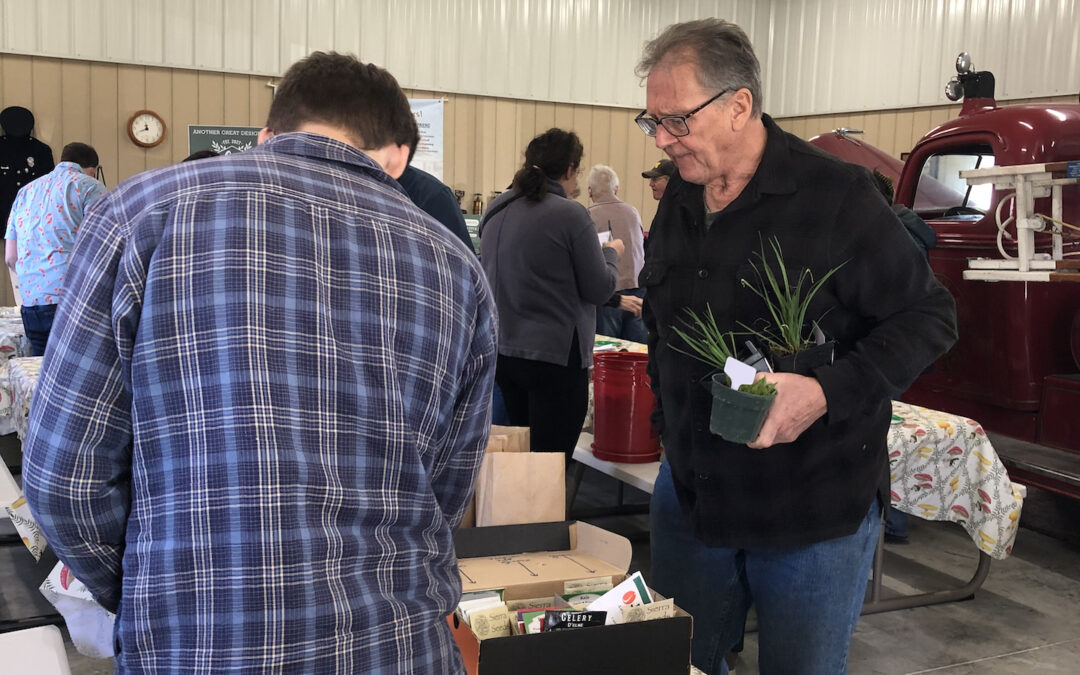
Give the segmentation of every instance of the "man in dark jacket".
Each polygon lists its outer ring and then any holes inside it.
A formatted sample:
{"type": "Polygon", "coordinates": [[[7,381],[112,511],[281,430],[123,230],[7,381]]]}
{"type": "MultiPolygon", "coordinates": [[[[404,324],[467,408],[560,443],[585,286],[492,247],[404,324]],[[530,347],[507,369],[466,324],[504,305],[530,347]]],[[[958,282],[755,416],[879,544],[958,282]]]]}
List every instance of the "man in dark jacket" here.
{"type": "Polygon", "coordinates": [[[955,341],[954,303],[875,189],[867,171],[827,156],[779,127],[763,113],[759,64],[742,29],[717,18],[673,25],[647,45],[637,73],[647,79],[647,106],[636,122],[678,166],[658,207],[640,280],[647,290],[643,315],[649,330],[650,373],[666,458],[656,482],[651,509],[654,586],[695,615],[693,662],[708,673],[728,672],[722,656],[739,642],[749,606],[757,606],[761,672],[843,673],[850,639],[859,615],[888,485],[886,437],[891,415],[889,393],[904,388],[955,341]],[[687,349],[673,332],[690,309],[700,316],[709,308],[722,331],[769,320],[764,302],[742,280],[754,283],[755,252],[768,251],[778,242],[789,276],[808,271],[815,281],[839,266],[814,297],[807,314],[835,344],[835,359],[803,372],[768,374],[778,393],[755,442],[735,445],[710,432],[711,397],[700,381],[711,368],[682,353],[687,349]]]}
{"type": "Polygon", "coordinates": [[[411,165],[419,139],[418,134],[410,144],[409,164],[397,180],[414,204],[443,225],[467,246],[469,250],[475,252],[473,244],[459,206],[451,188],[444,184],[436,177],[411,165]]]}

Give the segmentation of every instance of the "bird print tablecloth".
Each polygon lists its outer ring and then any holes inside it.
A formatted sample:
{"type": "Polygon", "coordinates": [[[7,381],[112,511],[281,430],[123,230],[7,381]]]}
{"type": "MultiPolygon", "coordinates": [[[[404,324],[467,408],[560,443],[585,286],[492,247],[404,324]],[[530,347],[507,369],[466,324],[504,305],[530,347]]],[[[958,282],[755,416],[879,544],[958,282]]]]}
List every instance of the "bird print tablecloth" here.
{"type": "Polygon", "coordinates": [[[31,401],[40,373],[43,357],[23,357],[11,359],[7,362],[11,393],[11,399],[12,417],[14,428],[20,440],[25,440],[28,425],[31,401]]]}
{"type": "Polygon", "coordinates": [[[1022,503],[1020,491],[1015,488],[981,425],[976,421],[955,415],[895,401],[888,440],[892,505],[905,513],[929,520],[957,522],[964,527],[979,549],[996,559],[1004,559],[1010,554],[1017,532],[1022,503]]]}
{"type": "Polygon", "coordinates": [[[0,435],[5,435],[15,431],[14,422],[12,414],[12,393],[10,388],[7,367],[7,359],[14,357],[24,357],[32,354],[29,340],[25,337],[19,307],[0,307],[0,435]]]}

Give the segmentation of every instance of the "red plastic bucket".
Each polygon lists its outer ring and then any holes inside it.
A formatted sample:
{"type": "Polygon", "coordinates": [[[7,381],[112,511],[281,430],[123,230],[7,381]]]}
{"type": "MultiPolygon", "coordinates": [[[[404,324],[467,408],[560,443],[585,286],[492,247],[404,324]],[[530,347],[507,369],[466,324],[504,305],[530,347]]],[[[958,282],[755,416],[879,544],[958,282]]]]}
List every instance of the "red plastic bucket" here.
{"type": "Polygon", "coordinates": [[[594,440],[592,447],[597,458],[608,461],[627,463],[644,463],[656,461],[661,453],[659,438],[650,420],[655,403],[646,369],[648,358],[645,354],[622,352],[607,352],[594,354],[594,440]]]}

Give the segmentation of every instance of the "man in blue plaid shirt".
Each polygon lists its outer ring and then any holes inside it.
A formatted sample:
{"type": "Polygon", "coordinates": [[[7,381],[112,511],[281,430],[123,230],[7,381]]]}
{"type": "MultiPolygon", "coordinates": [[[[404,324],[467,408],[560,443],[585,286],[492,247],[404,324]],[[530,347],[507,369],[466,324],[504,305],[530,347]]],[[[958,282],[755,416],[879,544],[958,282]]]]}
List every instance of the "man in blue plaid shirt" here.
{"type": "Polygon", "coordinates": [[[130,178],[92,208],[83,228],[33,404],[23,470],[27,498],[53,549],[104,606],[118,612],[116,665],[119,672],[459,673],[463,667],[445,620],[461,594],[451,533],[461,521],[486,443],[495,357],[496,319],[485,277],[474,255],[444,227],[414,207],[392,178],[401,174],[417,131],[407,100],[390,73],[343,55],[315,53],[292,66],[281,81],[256,150],[179,165],[130,178]]]}

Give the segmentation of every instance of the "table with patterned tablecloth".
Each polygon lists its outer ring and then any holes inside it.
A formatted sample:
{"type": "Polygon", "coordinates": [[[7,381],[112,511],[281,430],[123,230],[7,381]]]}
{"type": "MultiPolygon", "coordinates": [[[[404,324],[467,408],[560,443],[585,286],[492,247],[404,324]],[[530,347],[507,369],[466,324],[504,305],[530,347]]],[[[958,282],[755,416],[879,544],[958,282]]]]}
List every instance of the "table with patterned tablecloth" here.
{"type": "Polygon", "coordinates": [[[957,522],[963,527],[981,551],[996,559],[1003,559],[1010,554],[1017,532],[1022,505],[1022,494],[1012,483],[981,425],[974,420],[901,402],[894,402],[892,422],[888,438],[892,505],[903,512],[928,520],[957,522]]]}
{"type": "Polygon", "coordinates": [[[40,374],[43,357],[24,357],[11,359],[7,363],[11,391],[12,405],[12,417],[15,430],[20,440],[24,440],[27,432],[31,402],[40,374]]]}
{"type": "Polygon", "coordinates": [[[7,367],[7,359],[13,357],[20,357],[31,356],[32,350],[29,341],[25,336],[19,307],[0,307],[0,435],[10,434],[15,431],[14,422],[12,415],[12,393],[10,388],[7,367]]]}

